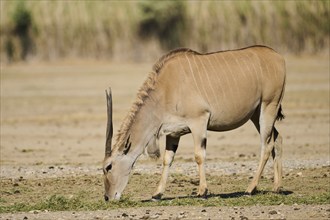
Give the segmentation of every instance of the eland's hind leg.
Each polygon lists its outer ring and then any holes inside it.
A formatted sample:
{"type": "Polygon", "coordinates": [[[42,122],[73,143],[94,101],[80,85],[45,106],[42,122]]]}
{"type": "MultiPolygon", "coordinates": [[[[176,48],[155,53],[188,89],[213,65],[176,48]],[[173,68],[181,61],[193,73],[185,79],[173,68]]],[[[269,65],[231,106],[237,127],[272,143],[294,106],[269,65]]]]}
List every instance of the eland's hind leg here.
{"type": "Polygon", "coordinates": [[[274,162],[274,186],[273,191],[278,193],[280,190],[282,183],[282,138],[280,134],[278,132],[274,126],[274,147],[272,151],[272,155],[274,162]]]}
{"type": "Polygon", "coordinates": [[[174,157],[175,154],[178,147],[178,142],[179,144],[180,137],[173,137],[169,135],[167,135],[166,138],[166,147],[163,162],[163,169],[161,179],[157,188],[157,190],[152,197],[153,199],[157,200],[161,199],[162,196],[165,190],[167,180],[169,173],[169,169],[172,164],[174,157]]]}
{"type": "Polygon", "coordinates": [[[260,108],[260,112],[256,112],[251,119],[260,133],[261,145],[260,161],[258,166],[257,171],[254,176],[252,181],[248,187],[246,193],[250,194],[254,193],[259,182],[262,173],[271,153],[272,153],[274,146],[274,122],[275,122],[278,110],[277,105],[273,103],[267,104],[263,103],[260,108]]]}
{"type": "Polygon", "coordinates": [[[198,196],[206,198],[208,192],[206,179],[205,172],[205,163],[206,153],[207,131],[207,126],[209,118],[209,113],[208,113],[203,116],[202,116],[196,121],[190,123],[189,127],[191,131],[193,137],[194,143],[195,156],[195,160],[198,166],[199,170],[199,174],[200,180],[199,187],[198,196]]]}

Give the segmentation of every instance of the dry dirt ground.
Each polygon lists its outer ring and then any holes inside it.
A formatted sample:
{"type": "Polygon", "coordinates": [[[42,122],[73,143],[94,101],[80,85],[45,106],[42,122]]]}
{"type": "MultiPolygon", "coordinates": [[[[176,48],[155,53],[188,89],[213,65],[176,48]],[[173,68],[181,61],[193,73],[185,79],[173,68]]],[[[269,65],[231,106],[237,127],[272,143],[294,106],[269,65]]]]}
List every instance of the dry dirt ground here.
{"type": "MultiPolygon", "coordinates": [[[[90,178],[102,179],[101,163],[103,158],[106,120],[105,89],[111,85],[113,94],[114,120],[115,130],[119,128],[121,122],[135,97],[135,94],[153,65],[149,63],[138,64],[130,63],[109,63],[89,61],[81,62],[72,61],[57,63],[38,63],[7,65],[1,64],[1,155],[0,159],[1,171],[1,184],[4,188],[7,182],[22,178],[28,181],[84,176],[90,178]]],[[[284,140],[283,159],[285,176],[295,172],[297,179],[304,174],[299,169],[307,170],[305,173],[324,172],[323,180],[329,184],[324,184],[322,190],[330,192],[329,176],[330,156],[329,141],[329,57],[286,57],[287,65],[287,85],[282,107],[286,116],[285,120],[276,124],[284,140]]],[[[149,219],[307,219],[330,219],[330,201],[324,205],[291,205],[265,206],[261,205],[236,207],[219,206],[215,207],[167,206],[132,208],[107,211],[92,211],[88,212],[74,211],[57,212],[35,211],[24,213],[1,213],[0,219],[110,219],[114,218],[149,219]]],[[[237,130],[221,133],[208,132],[207,161],[207,172],[213,176],[252,176],[256,168],[259,155],[259,137],[251,122],[249,122],[237,130]]],[[[196,166],[193,159],[192,138],[187,134],[180,143],[171,174],[197,177],[196,166]]],[[[129,184],[127,190],[134,198],[149,198],[156,187],[161,169],[161,160],[154,161],[142,156],[136,164],[134,172],[141,174],[158,174],[151,187],[149,195],[141,195],[134,197],[133,186],[129,184]]],[[[265,176],[272,174],[271,160],[265,169],[265,176]]],[[[102,186],[100,185],[96,193],[96,197],[102,197],[102,186]]],[[[68,183],[63,182],[58,188],[66,189],[68,183]]],[[[290,188],[290,186],[284,181],[284,188],[290,188]]],[[[0,206],[9,204],[0,200],[0,206]]],[[[0,196],[6,198],[5,194],[2,190],[0,196]]],[[[25,202],[29,202],[29,198],[22,197],[25,202]]],[[[39,187],[38,193],[42,194],[43,189],[39,187]]],[[[14,200],[21,195],[15,195],[14,200]]],[[[164,139],[160,144],[164,146],[164,139]]]]}

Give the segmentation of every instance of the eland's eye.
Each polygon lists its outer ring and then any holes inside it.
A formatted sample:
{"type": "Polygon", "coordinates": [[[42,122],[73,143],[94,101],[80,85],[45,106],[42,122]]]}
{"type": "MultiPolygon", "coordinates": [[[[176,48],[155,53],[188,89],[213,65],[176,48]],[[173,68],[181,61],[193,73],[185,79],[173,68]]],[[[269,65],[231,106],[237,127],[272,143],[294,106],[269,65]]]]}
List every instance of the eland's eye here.
{"type": "Polygon", "coordinates": [[[109,172],[112,168],[112,164],[110,164],[105,168],[106,172],[109,172]]]}

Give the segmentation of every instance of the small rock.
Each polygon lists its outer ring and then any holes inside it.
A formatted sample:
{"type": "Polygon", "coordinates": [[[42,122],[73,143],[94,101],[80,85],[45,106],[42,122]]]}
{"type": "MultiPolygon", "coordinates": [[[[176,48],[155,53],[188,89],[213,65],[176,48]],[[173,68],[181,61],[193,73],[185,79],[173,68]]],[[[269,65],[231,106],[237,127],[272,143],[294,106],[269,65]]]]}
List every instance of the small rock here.
{"type": "Polygon", "coordinates": [[[52,166],[47,167],[50,169],[54,169],[56,167],[52,166]]]}
{"type": "Polygon", "coordinates": [[[296,207],[292,210],[300,210],[300,208],[296,207]]]}
{"type": "Polygon", "coordinates": [[[298,176],[296,177],[301,177],[302,176],[302,172],[298,172],[296,175],[298,176]]]}
{"type": "Polygon", "coordinates": [[[125,213],[124,214],[123,212],[122,217],[128,217],[129,215],[125,213]]]}
{"type": "Polygon", "coordinates": [[[16,187],[20,185],[18,183],[14,183],[13,186],[16,187]]]}
{"type": "Polygon", "coordinates": [[[28,218],[29,217],[25,216],[24,215],[23,220],[27,220],[28,218]]]}
{"type": "Polygon", "coordinates": [[[273,210],[268,212],[270,213],[269,214],[273,215],[278,213],[276,212],[278,211],[273,210]]]}
{"type": "Polygon", "coordinates": [[[247,220],[249,219],[245,216],[240,216],[240,220],[247,220]]]}
{"type": "Polygon", "coordinates": [[[206,212],[206,210],[204,209],[202,210],[200,211],[202,212],[206,212]]]}
{"type": "Polygon", "coordinates": [[[19,190],[15,190],[14,193],[15,194],[19,194],[21,192],[19,190]]]}

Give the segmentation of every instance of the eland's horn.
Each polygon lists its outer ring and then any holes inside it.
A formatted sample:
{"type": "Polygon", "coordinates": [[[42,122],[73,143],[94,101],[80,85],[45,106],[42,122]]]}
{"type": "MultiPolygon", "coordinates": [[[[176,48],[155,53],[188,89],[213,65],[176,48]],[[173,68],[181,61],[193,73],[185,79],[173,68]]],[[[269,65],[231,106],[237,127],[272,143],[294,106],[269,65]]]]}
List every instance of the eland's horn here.
{"type": "Polygon", "coordinates": [[[105,156],[110,156],[111,152],[111,148],[113,132],[112,114],[112,96],[111,89],[110,87],[108,91],[106,90],[107,108],[107,124],[106,137],[105,152],[105,156]]]}

